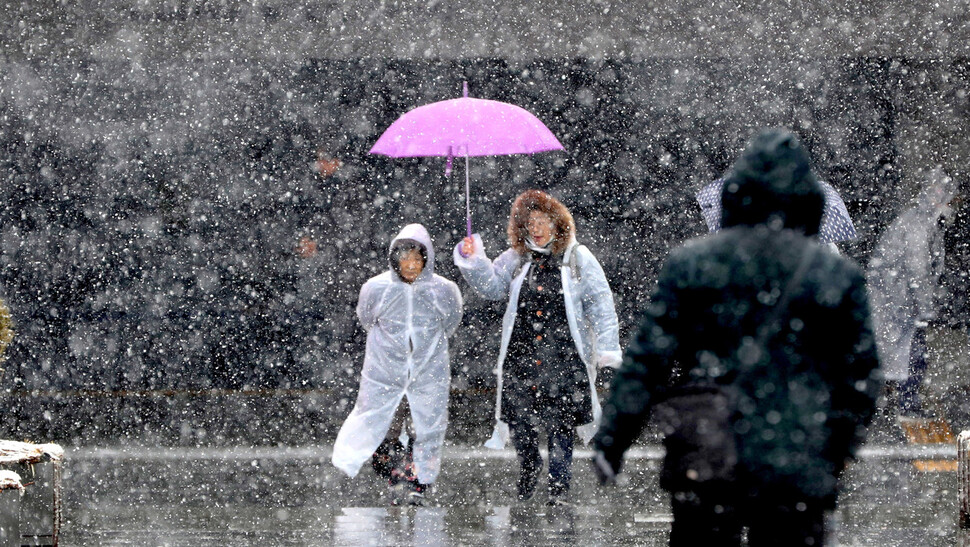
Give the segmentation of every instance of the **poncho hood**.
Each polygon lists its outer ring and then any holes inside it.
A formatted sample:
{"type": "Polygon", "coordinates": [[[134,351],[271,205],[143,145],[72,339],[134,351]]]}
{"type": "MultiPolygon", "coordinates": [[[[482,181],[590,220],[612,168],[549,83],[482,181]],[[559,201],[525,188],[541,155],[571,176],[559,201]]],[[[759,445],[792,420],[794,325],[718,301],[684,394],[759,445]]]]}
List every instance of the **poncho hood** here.
{"type": "Polygon", "coordinates": [[[941,167],[937,166],[928,173],[926,180],[917,197],[915,206],[918,211],[932,222],[944,212],[957,193],[957,186],[955,181],[945,173],[941,167]]]}
{"type": "MultiPolygon", "coordinates": [[[[391,242],[388,249],[389,259],[393,261],[393,255],[395,247],[400,243],[407,241],[411,241],[423,247],[427,258],[424,268],[415,281],[415,282],[430,280],[434,273],[435,256],[432,241],[429,233],[423,225],[415,223],[405,226],[391,242]]],[[[400,279],[395,270],[392,266],[395,277],[400,279]]]]}

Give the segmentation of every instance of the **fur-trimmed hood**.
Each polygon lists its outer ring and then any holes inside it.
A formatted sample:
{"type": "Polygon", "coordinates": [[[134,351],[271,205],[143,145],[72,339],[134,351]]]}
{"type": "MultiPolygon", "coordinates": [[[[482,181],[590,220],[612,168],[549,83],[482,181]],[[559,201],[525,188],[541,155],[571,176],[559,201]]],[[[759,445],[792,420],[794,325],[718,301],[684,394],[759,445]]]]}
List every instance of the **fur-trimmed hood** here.
{"type": "Polygon", "coordinates": [[[553,255],[561,257],[575,237],[575,225],[571,214],[567,208],[555,198],[549,194],[539,190],[527,190],[518,196],[512,206],[507,230],[508,240],[511,247],[521,255],[528,252],[526,241],[528,234],[527,225],[530,213],[535,210],[548,214],[554,223],[554,240],[552,244],[553,255]]]}

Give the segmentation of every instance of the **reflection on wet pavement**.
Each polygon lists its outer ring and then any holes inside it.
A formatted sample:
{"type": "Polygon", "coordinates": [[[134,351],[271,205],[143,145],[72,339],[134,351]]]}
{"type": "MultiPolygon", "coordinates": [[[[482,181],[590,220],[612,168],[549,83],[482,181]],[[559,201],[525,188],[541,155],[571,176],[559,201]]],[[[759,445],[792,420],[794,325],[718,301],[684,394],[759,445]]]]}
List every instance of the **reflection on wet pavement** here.
{"type": "MultiPolygon", "coordinates": [[[[510,451],[497,453],[450,447],[437,488],[426,507],[393,507],[386,505],[385,488],[366,467],[356,479],[345,479],[328,462],[328,449],[134,450],[81,450],[70,452],[64,479],[66,490],[63,546],[138,545],[170,546],[212,544],[246,546],[287,545],[628,545],[659,546],[667,543],[670,516],[665,494],[657,488],[658,449],[647,447],[628,463],[625,483],[605,490],[594,485],[582,452],[577,454],[571,507],[547,507],[542,492],[527,504],[515,503],[512,496],[517,465],[510,451]]],[[[847,487],[831,520],[834,531],[832,545],[865,546],[954,546],[969,541],[957,531],[956,473],[924,472],[913,467],[914,454],[903,447],[869,446],[862,459],[851,466],[845,478],[847,487]]]]}

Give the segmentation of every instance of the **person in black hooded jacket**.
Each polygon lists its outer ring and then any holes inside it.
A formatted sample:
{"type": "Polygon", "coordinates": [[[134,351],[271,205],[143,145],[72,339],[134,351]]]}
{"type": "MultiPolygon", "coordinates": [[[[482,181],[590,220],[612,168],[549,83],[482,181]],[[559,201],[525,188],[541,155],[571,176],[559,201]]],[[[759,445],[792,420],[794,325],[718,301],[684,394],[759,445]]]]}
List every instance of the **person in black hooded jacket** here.
{"type": "Polygon", "coordinates": [[[670,545],[738,545],[746,525],[749,545],[823,545],[825,511],[834,507],[839,475],[862,441],[882,385],[863,274],[857,266],[820,246],[816,239],[824,200],[807,154],[794,135],[784,130],[768,130],[757,136],[735,164],[722,191],[723,231],[690,241],[672,252],[659,276],[658,285],[614,381],[595,442],[594,467],[604,483],[619,472],[624,451],[636,440],[655,405],[697,386],[714,386],[731,401],[724,431],[710,431],[708,437],[722,432],[737,460],[728,473],[705,477],[705,466],[672,461],[670,445],[661,475],[661,486],[671,493],[673,516],[670,545]]]}

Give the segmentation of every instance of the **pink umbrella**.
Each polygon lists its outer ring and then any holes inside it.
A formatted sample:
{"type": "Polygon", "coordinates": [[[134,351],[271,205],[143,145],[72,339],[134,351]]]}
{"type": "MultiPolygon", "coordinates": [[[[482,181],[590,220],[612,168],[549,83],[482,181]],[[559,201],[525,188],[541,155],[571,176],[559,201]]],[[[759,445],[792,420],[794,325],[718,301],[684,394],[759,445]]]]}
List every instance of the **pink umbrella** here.
{"type": "Polygon", "coordinates": [[[467,234],[471,236],[471,226],[468,157],[475,156],[526,154],[563,149],[562,145],[543,123],[526,110],[514,105],[497,101],[469,98],[467,81],[463,89],[463,98],[441,101],[415,108],[397,119],[381,136],[369,153],[395,157],[448,157],[445,175],[450,176],[453,157],[460,154],[465,156],[467,234]]]}

